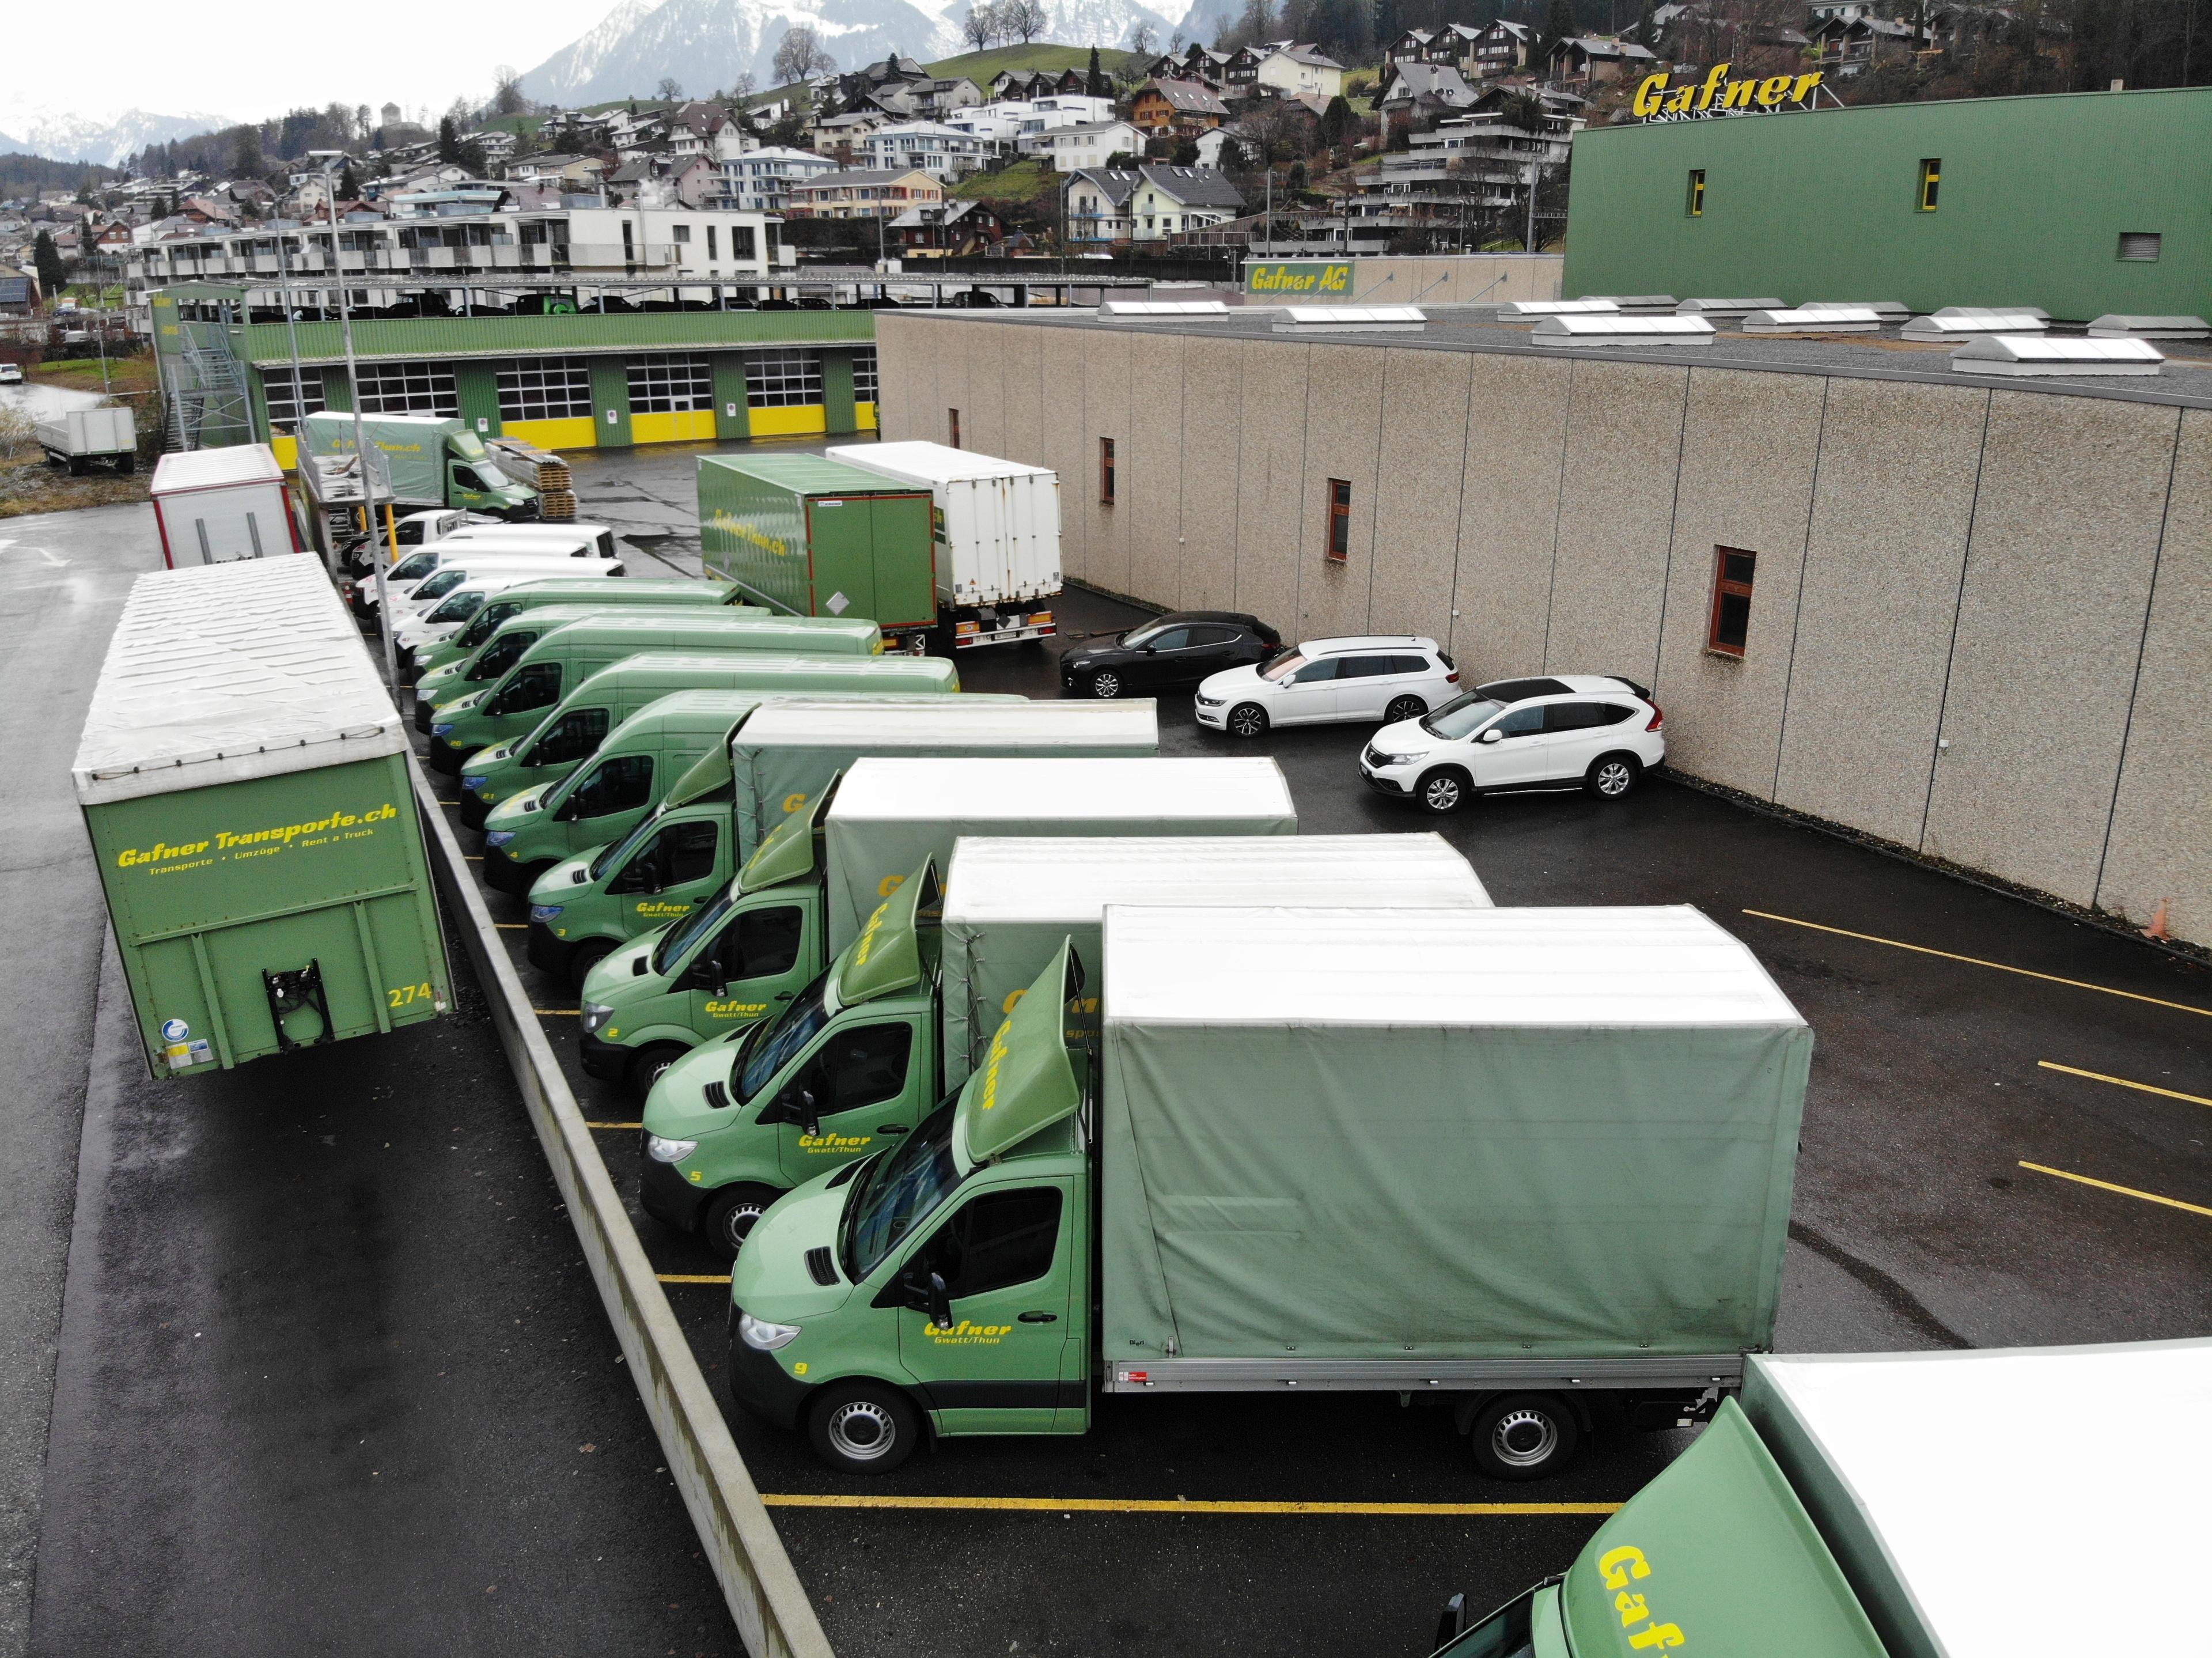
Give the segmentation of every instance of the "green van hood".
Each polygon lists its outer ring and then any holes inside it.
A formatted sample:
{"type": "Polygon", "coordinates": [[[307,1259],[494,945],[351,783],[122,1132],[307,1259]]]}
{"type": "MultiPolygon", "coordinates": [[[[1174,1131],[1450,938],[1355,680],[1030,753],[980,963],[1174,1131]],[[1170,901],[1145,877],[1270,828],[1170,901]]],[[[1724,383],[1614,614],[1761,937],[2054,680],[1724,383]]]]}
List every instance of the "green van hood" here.
{"type": "Polygon", "coordinates": [[[811,1249],[828,1247],[835,1259],[838,1226],[854,1181],[848,1180],[832,1187],[837,1171],[818,1176],[781,1198],[757,1220],[732,1270],[732,1299],[746,1311],[771,1322],[799,1322],[836,1309],[850,1298],[854,1288],[842,1279],[830,1285],[817,1284],[804,1262],[811,1249]]]}
{"type": "Polygon", "coordinates": [[[1065,1009],[1081,991],[1081,970],[1071,941],[1064,941],[1054,958],[1020,996],[990,1041],[984,1060],[963,1085],[956,1108],[953,1144],[969,1169],[989,1161],[1042,1130],[1073,1116],[1081,1102],[1081,1083],[1077,1059],[1070,1051],[1065,1009]]]}
{"type": "Polygon", "coordinates": [[[484,829],[487,833],[496,830],[520,829],[535,820],[539,814],[543,798],[556,785],[540,784],[518,793],[492,806],[486,818],[484,829]]]}
{"type": "Polygon", "coordinates": [[[559,905],[575,896],[579,890],[590,887],[589,866],[596,852],[592,853],[563,860],[556,864],[533,884],[527,899],[533,907],[559,905]]]}
{"type": "Polygon", "coordinates": [[[1885,1658],[1885,1650],[1826,1545],[1747,1416],[1732,1399],[1725,1400],[1695,1443],[1601,1527],[1566,1573],[1559,1600],[1576,1658],[1634,1658],[1676,1649],[1710,1658],[1885,1658]]]}
{"type": "Polygon", "coordinates": [[[434,704],[433,713],[438,716],[457,716],[474,711],[489,694],[487,690],[477,690],[446,702],[434,704]]]}
{"type": "MultiPolygon", "coordinates": [[[[742,1112],[736,1103],[719,1109],[708,1104],[702,1090],[708,1082],[728,1083],[733,1066],[734,1041],[713,1040],[690,1048],[667,1068],[653,1086],[641,1115],[644,1132],[671,1139],[699,1139],[736,1125],[742,1112]]],[[[621,974],[597,982],[598,968],[586,983],[585,999],[605,1003],[620,996],[621,974]],[[600,985],[597,994],[592,987],[595,981],[600,985]]],[[[653,985],[660,982],[649,974],[634,983],[653,985]]],[[[633,953],[617,950],[617,957],[633,953]]]]}

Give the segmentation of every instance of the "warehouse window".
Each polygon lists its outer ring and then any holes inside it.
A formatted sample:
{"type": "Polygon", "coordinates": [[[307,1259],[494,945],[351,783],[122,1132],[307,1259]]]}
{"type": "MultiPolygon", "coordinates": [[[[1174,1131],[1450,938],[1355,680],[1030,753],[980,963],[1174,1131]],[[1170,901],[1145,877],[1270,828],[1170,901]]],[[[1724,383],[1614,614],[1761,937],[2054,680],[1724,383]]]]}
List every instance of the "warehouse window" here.
{"type": "Polygon", "coordinates": [[[738,261],[750,261],[756,258],[756,240],[754,229],[749,226],[732,226],[731,229],[731,258],[738,261]]]}
{"type": "Polygon", "coordinates": [[[593,410],[590,371],[586,360],[578,357],[553,357],[515,362],[500,370],[496,378],[501,421],[515,422],[568,418],[591,418],[593,410]]]}
{"type": "Polygon", "coordinates": [[[718,231],[716,226],[709,225],[706,228],[706,241],[708,258],[710,262],[719,259],[718,246],[718,231]]]}
{"type": "Polygon", "coordinates": [[[270,374],[264,381],[267,413],[271,428],[296,434],[300,420],[307,414],[323,411],[326,408],[320,370],[304,370],[300,376],[301,399],[295,404],[294,382],[289,369],[270,374]]]}
{"type": "Polygon", "coordinates": [[[650,414],[712,410],[714,405],[710,364],[706,357],[669,354],[632,358],[627,367],[631,412],[650,414]]]}
{"type": "Polygon", "coordinates": [[[1918,211],[1932,212],[1937,210],[1941,169],[1940,158],[1922,159],[1919,164],[1919,182],[1917,197],[1918,211]]]}
{"type": "Polygon", "coordinates": [[[2161,237],[2158,233],[2121,233],[2118,238],[2118,257],[2120,260],[2134,262],[2155,262],[2160,258],[2161,237]]]}
{"type": "Polygon", "coordinates": [[[1349,531],[1352,489],[1349,481],[1333,478],[1328,480],[1328,507],[1326,531],[1325,555],[1329,561],[1342,562],[1348,557],[1349,531]]]}
{"type": "Polygon", "coordinates": [[[449,367],[427,362],[388,362],[362,365],[359,370],[361,391],[359,405],[362,413],[457,417],[460,413],[455,375],[449,367]]]}
{"type": "Polygon", "coordinates": [[[956,408],[948,408],[948,445],[956,450],[962,447],[960,410],[956,408]]]}
{"type": "Polygon", "coordinates": [[[1707,646],[1713,652],[1740,658],[1745,654],[1757,555],[1751,551],[1717,546],[1716,570],[1707,646]]]}
{"type": "Polygon", "coordinates": [[[855,350],[853,355],[852,364],[854,398],[856,402],[873,404],[878,401],[878,385],[877,353],[873,347],[855,350]]]}
{"type": "Polygon", "coordinates": [[[757,408],[817,406],[824,402],[819,352],[799,350],[749,352],[746,361],[749,406],[757,408]]]}
{"type": "Polygon", "coordinates": [[[1100,502],[1111,506],[1116,500],[1116,461],[1115,439],[1103,436],[1100,440],[1100,502]]]}
{"type": "Polygon", "coordinates": [[[1686,211],[1688,216],[1702,216],[1705,206],[1706,173],[1704,169],[1692,169],[1688,173],[1686,211]]]}

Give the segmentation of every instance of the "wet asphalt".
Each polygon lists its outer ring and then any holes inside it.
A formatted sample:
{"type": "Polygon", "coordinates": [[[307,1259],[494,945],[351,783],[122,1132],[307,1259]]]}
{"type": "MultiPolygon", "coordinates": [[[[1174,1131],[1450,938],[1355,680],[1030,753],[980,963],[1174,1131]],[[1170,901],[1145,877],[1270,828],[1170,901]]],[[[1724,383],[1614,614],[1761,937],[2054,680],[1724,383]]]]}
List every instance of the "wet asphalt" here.
{"type": "MultiPolygon", "coordinates": [[[[10,1191],[36,1192],[88,1099],[44,1499],[33,1650],[710,1652],[735,1649],[474,996],[440,1024],[230,1072],[186,1115],[138,1070],[112,1006],[89,1017],[99,904],[87,888],[50,931],[71,975],[41,988],[20,950],[7,953],[10,993],[49,998],[33,1131],[0,1163],[10,1191]]],[[[1269,735],[1309,833],[1439,829],[1469,857],[1499,904],[1695,903],[1749,944],[1814,1025],[1816,1041],[1777,1346],[1799,1352],[2200,1336],[2212,1330],[2211,970],[2135,939],[1663,780],[1613,805],[1571,792],[1493,797],[1442,822],[1369,794],[1352,769],[1360,730],[1327,726],[1269,735]]],[[[1601,1439],[1559,1480],[1507,1489],[1477,1478],[1443,1410],[1385,1398],[1105,1400],[1082,1439],[952,1442],[878,1481],[830,1475],[793,1439],[732,1410],[732,1427],[836,1646],[850,1654],[1175,1651],[1362,1655],[1419,1653],[1446,1594],[1486,1607],[1567,1563],[1601,1517],[1589,1513],[1163,1514],[1113,1509],[1127,1501],[1596,1504],[1626,1498],[1687,1440],[1677,1433],[1601,1439]],[[939,1497],[970,1506],[917,1509],[823,1507],[848,1496],[939,1497]],[[1009,1497],[1109,1507],[994,1509],[1009,1497]]],[[[583,510],[632,536],[637,574],[695,568],[689,448],[581,458],[583,510]]],[[[575,1066],[574,994],[525,969],[611,1170],[635,1203],[636,1102],[575,1066]]],[[[1053,648],[964,658],[970,689],[1059,694],[1053,648]]],[[[667,1291],[712,1381],[720,1376],[723,1291],[675,1283],[667,1291]]],[[[720,1270],[700,1247],[635,1215],[655,1266],[673,1276],[720,1270]]],[[[1164,752],[1251,751],[1194,726],[1186,697],[1162,699],[1164,752]]],[[[1125,627],[1142,611],[1073,592],[1060,612],[1071,635],[1125,627]]],[[[87,640],[120,594],[44,597],[87,640]]],[[[0,606],[20,603],[25,563],[0,547],[0,606]]],[[[489,895],[519,961],[520,904],[489,895]]],[[[2023,1456],[2069,1455],[2060,1422],[2023,1456]]],[[[0,1380],[15,1376],[16,1337],[0,1337],[0,1380]]],[[[28,685],[51,708],[68,674],[28,685]]]]}

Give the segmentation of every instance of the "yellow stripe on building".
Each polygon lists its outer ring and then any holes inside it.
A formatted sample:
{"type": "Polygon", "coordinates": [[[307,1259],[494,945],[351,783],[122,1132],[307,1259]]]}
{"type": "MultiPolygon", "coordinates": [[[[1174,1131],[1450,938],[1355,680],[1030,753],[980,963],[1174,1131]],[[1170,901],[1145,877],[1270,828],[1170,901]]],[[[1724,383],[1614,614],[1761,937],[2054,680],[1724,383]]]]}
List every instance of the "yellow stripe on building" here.
{"type": "Polygon", "coordinates": [[[773,408],[754,408],[750,410],[750,433],[755,438],[821,434],[827,432],[826,408],[821,404],[773,408]]]}
{"type": "Polygon", "coordinates": [[[632,440],[638,444],[710,440],[715,436],[715,422],[713,410],[665,413],[633,414],[630,423],[632,440]]]}
{"type": "Polygon", "coordinates": [[[585,417],[502,422],[503,434],[550,450],[589,449],[597,446],[597,423],[591,416],[585,417]]]}
{"type": "Polygon", "coordinates": [[[858,402],[855,405],[855,422],[858,429],[872,430],[878,428],[877,405],[872,402],[858,402]]]}

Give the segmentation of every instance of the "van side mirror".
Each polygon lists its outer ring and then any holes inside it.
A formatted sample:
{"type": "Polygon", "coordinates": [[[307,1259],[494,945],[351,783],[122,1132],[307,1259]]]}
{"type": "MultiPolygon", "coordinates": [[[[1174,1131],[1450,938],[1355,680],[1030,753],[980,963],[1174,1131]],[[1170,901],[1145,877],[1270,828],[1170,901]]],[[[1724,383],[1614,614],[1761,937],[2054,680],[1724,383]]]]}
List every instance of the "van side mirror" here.
{"type": "Polygon", "coordinates": [[[803,1133],[809,1138],[818,1137],[821,1131],[815,1096],[811,1090],[802,1088],[799,1092],[797,1107],[799,1124],[803,1133]]]}
{"type": "Polygon", "coordinates": [[[948,1289],[945,1279],[939,1273],[933,1272],[928,1275],[927,1297],[928,1315],[933,1325],[940,1329],[950,1329],[952,1323],[948,1289]]]}
{"type": "Polygon", "coordinates": [[[702,951],[692,962],[684,972],[682,987],[688,990],[717,991],[723,984],[717,953],[711,948],[702,951]]]}
{"type": "Polygon", "coordinates": [[[1439,1619],[1431,1651],[1437,1651],[1458,1638],[1466,1630],[1465,1593],[1455,1593],[1445,1603],[1439,1619]]]}

